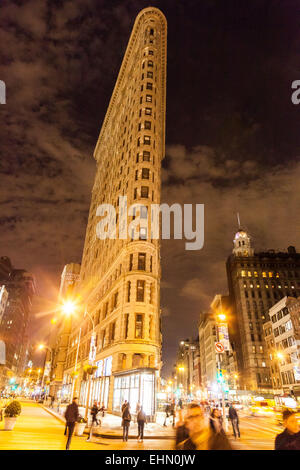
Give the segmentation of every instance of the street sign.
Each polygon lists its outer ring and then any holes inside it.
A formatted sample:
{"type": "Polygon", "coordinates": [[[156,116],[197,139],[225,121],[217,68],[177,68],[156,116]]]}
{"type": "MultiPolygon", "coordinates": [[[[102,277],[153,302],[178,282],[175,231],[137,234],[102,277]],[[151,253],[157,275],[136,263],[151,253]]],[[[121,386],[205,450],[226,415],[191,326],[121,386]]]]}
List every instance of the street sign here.
{"type": "Polygon", "coordinates": [[[224,351],[224,347],[222,343],[220,342],[216,342],[215,345],[215,349],[217,353],[223,353],[224,351]]]}

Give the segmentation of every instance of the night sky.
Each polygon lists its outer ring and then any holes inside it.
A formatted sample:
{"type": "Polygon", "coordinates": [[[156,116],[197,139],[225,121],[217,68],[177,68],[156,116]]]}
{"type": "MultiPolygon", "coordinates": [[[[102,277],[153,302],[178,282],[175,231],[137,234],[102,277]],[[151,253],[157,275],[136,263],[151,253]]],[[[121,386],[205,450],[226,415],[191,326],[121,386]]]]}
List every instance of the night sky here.
{"type": "MultiPolygon", "coordinates": [[[[200,312],[206,311],[215,293],[227,293],[225,262],[232,249],[232,240],[237,227],[236,212],[240,213],[242,226],[250,231],[255,249],[286,249],[289,244],[299,248],[300,107],[291,103],[291,83],[300,78],[299,2],[290,0],[168,0],[150,2],[162,10],[168,20],[168,48],[166,157],[163,163],[162,203],[205,203],[205,245],[201,251],[184,251],[184,241],[163,241],[162,246],[162,309],[164,374],[168,374],[174,361],[179,339],[196,336],[200,312]]],[[[2,0],[0,6],[0,77],[7,85],[7,105],[1,105],[0,147],[1,255],[10,257],[15,267],[30,270],[36,275],[37,290],[30,330],[33,338],[46,340],[59,286],[59,277],[65,263],[80,262],[95,168],[92,155],[136,15],[150,3],[144,1],[86,0],[67,1],[49,0],[2,0]]]]}

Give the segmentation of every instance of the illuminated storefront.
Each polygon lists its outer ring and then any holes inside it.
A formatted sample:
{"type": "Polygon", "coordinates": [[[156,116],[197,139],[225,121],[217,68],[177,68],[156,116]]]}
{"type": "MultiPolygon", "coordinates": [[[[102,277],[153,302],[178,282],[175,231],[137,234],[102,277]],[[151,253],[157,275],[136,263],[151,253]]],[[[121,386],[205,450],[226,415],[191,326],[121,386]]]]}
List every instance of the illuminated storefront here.
{"type": "MultiPolygon", "coordinates": [[[[106,409],[108,406],[108,401],[109,393],[110,381],[112,366],[112,356],[110,356],[103,360],[96,362],[97,369],[94,376],[91,381],[90,398],[89,402],[89,406],[92,406],[93,402],[96,401],[101,405],[103,405],[106,409]]],[[[80,403],[86,404],[86,402],[88,391],[88,377],[87,380],[83,381],[81,385],[80,398],[80,403]]]]}
{"type": "Polygon", "coordinates": [[[155,411],[155,371],[152,369],[145,368],[133,370],[131,373],[125,372],[116,374],[114,378],[113,412],[121,413],[121,407],[125,400],[129,402],[132,412],[135,413],[137,403],[140,402],[147,416],[154,417],[155,411]]]}

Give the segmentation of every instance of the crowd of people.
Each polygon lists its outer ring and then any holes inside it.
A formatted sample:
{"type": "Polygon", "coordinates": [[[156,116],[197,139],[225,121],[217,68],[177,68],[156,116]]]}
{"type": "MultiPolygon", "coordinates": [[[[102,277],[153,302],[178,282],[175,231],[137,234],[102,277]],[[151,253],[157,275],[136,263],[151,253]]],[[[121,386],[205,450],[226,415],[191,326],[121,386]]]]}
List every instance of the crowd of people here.
{"type": "MultiPolygon", "coordinates": [[[[171,417],[172,421],[172,427],[176,427],[174,449],[179,450],[231,450],[232,446],[224,429],[224,419],[228,419],[231,423],[233,436],[238,440],[241,435],[239,425],[239,418],[237,410],[233,404],[228,407],[228,415],[223,417],[221,407],[216,407],[209,409],[198,403],[191,403],[185,407],[179,401],[176,406],[175,400],[167,404],[165,410],[166,416],[164,424],[165,427],[167,418],[171,417]]],[[[297,414],[288,409],[283,412],[284,431],[276,436],[274,450],[300,450],[300,429],[297,414]]],[[[121,408],[121,414],[123,434],[123,441],[127,442],[131,422],[135,419],[138,426],[138,434],[137,438],[138,442],[143,442],[144,436],[144,428],[147,421],[147,416],[143,409],[142,405],[138,402],[132,416],[130,405],[126,399],[121,408]]],[[[72,403],[67,408],[65,413],[67,438],[66,449],[69,449],[76,422],[79,418],[78,400],[75,396],[72,403]]],[[[90,409],[91,419],[90,433],[87,441],[91,440],[94,426],[98,426],[101,421],[97,418],[100,411],[104,417],[104,407],[99,407],[96,401],[90,409]]]]}

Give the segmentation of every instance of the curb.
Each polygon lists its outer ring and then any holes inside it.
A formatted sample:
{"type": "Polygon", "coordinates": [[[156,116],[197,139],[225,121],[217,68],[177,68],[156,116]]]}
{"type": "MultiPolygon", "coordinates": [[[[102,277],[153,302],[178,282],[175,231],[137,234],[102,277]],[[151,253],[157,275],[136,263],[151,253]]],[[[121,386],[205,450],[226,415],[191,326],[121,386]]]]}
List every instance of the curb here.
{"type": "MultiPolygon", "coordinates": [[[[112,439],[116,439],[123,440],[123,435],[119,434],[114,435],[105,433],[93,432],[93,436],[103,438],[112,439]]],[[[144,435],[144,439],[165,440],[175,439],[175,433],[174,436],[166,435],[168,436],[162,436],[144,435]]],[[[61,422],[65,424],[65,419],[57,413],[54,411],[42,405],[41,406],[42,408],[54,417],[61,422]]],[[[128,439],[133,439],[137,440],[137,435],[130,435],[129,434],[128,439]]],[[[89,435],[89,428],[87,428],[84,432],[85,435],[89,435]]]]}

